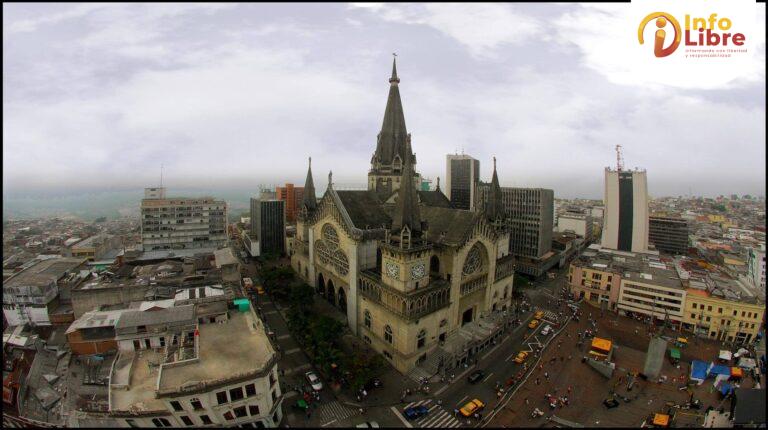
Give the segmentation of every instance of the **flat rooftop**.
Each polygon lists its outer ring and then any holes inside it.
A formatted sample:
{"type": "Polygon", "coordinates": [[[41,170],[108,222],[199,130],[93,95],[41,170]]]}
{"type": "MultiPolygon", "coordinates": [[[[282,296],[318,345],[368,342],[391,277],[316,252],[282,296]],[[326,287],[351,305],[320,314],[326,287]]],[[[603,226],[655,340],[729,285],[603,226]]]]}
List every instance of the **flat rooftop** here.
{"type": "Polygon", "coordinates": [[[90,247],[95,245],[97,243],[107,239],[107,235],[103,234],[98,234],[87,238],[73,245],[72,248],[90,247]]]}
{"type": "Polygon", "coordinates": [[[3,287],[28,286],[36,286],[43,287],[47,285],[52,281],[55,281],[62,277],[65,273],[79,266],[87,260],[83,258],[52,258],[37,263],[21,272],[4,282],[3,287]]]}
{"type": "Polygon", "coordinates": [[[163,411],[167,409],[163,401],[155,397],[155,386],[159,372],[159,366],[164,360],[163,353],[145,349],[137,351],[121,351],[118,357],[111,375],[110,389],[111,411],[131,411],[142,412],[163,411]]]}
{"type": "Polygon", "coordinates": [[[199,360],[191,363],[163,369],[159,384],[161,392],[178,390],[181,386],[188,386],[203,382],[212,383],[238,379],[248,374],[261,371],[273,356],[275,352],[265,333],[263,325],[253,312],[230,311],[230,319],[224,324],[213,323],[199,325],[199,360]]]}

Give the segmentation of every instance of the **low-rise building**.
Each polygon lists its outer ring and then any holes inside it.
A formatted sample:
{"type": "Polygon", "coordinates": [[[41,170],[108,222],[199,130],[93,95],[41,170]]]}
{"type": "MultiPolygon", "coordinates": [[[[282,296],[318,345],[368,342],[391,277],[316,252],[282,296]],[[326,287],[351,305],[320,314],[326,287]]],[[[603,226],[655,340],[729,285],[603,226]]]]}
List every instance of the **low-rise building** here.
{"type": "Polygon", "coordinates": [[[265,332],[263,324],[250,307],[246,311],[221,309],[214,319],[200,318],[193,304],[156,311],[133,311],[123,314],[117,327],[119,354],[110,378],[110,415],[125,427],[174,427],[235,426],[276,427],[282,419],[281,407],[283,398],[278,381],[277,356],[265,332]]]}

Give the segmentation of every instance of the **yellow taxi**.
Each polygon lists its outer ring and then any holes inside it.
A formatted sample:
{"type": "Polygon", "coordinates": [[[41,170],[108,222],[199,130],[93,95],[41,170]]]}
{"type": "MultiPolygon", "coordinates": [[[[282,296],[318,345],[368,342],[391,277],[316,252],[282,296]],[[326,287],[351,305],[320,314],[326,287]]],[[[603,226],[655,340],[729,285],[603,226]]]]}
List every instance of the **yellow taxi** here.
{"type": "Polygon", "coordinates": [[[539,322],[538,320],[534,319],[528,324],[528,326],[529,328],[534,329],[538,326],[539,322]]]}
{"type": "Polygon", "coordinates": [[[477,399],[473,399],[462,407],[460,410],[461,414],[466,417],[469,417],[483,409],[486,406],[483,402],[477,399]]]}
{"type": "Polygon", "coordinates": [[[544,314],[544,312],[542,311],[538,311],[534,314],[534,318],[537,320],[539,320],[543,318],[544,314]]]}
{"type": "Polygon", "coordinates": [[[520,351],[514,360],[515,363],[522,364],[527,358],[529,354],[529,352],[527,351],[520,351]]]}

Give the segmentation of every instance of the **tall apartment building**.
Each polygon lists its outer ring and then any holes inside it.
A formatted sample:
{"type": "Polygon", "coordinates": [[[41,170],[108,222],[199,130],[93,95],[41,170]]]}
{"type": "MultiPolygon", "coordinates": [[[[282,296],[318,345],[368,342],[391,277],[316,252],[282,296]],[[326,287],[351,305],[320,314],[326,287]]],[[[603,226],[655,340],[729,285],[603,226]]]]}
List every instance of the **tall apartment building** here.
{"type": "Polygon", "coordinates": [[[689,243],[689,226],[687,220],[680,218],[674,218],[658,216],[651,216],[649,219],[649,242],[654,244],[657,250],[671,254],[687,254],[689,243]]]}
{"type": "Polygon", "coordinates": [[[448,154],[446,163],[446,186],[447,196],[453,207],[459,209],[474,210],[476,199],[475,193],[479,182],[480,168],[479,160],[477,160],[468,155],[456,155],[448,154]]]}
{"type": "Polygon", "coordinates": [[[297,212],[300,204],[303,198],[304,191],[304,187],[295,187],[294,184],[286,183],[284,187],[276,187],[275,192],[277,200],[285,201],[285,216],[287,222],[292,223],[296,221],[297,212]]]}
{"type": "Polygon", "coordinates": [[[269,253],[281,254],[285,252],[285,223],[286,219],[285,210],[285,201],[275,200],[264,200],[255,198],[251,198],[250,204],[251,210],[251,223],[250,242],[258,241],[257,245],[258,255],[269,253]]]}
{"type": "Polygon", "coordinates": [[[228,242],[228,238],[226,230],[227,222],[227,205],[225,201],[216,200],[212,197],[200,197],[196,198],[182,197],[166,197],[164,188],[145,188],[145,197],[141,202],[141,232],[142,244],[144,251],[171,249],[213,249],[226,246],[228,242]]]}
{"type": "Polygon", "coordinates": [[[648,252],[648,234],[649,226],[647,180],[645,169],[628,171],[605,168],[605,190],[604,197],[605,211],[601,245],[605,248],[631,252],[648,252]]]}

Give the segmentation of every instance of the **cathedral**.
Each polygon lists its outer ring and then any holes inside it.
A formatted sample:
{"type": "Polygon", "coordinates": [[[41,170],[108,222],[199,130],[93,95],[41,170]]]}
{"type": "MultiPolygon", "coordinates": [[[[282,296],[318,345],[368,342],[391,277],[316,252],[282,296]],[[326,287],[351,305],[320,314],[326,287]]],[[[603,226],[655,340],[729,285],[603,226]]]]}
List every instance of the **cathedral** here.
{"type": "Polygon", "coordinates": [[[411,135],[407,132],[399,88],[400,79],[393,61],[388,98],[382,125],[371,161],[367,190],[335,190],[329,173],[327,190],[320,200],[316,198],[310,162],[297,224],[297,231],[291,263],[295,271],[320,294],[345,313],[350,330],[383,355],[402,373],[408,373],[418,366],[434,369],[446,369],[462,363],[501,334],[501,315],[506,316],[511,303],[515,259],[509,253],[509,232],[501,213],[501,193],[495,163],[488,203],[478,211],[455,209],[440,189],[439,180],[435,191],[419,191],[415,155],[412,151],[411,135]]]}

